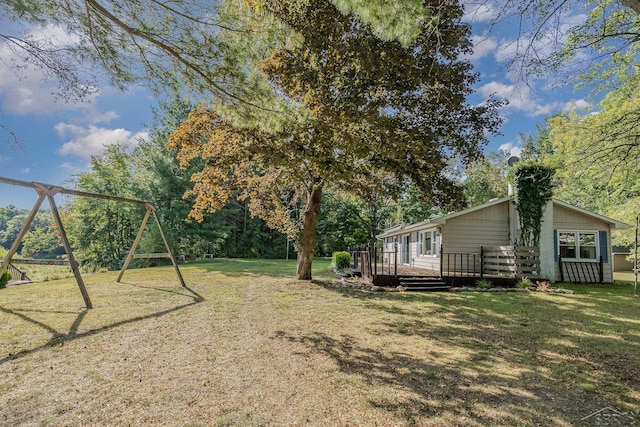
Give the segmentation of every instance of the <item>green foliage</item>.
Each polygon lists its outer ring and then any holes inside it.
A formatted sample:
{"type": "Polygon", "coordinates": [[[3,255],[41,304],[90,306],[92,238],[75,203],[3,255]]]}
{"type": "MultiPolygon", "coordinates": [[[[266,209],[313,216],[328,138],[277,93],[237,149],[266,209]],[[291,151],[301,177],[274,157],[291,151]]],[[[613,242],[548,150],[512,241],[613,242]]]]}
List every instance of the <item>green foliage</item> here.
{"type": "MultiPolygon", "coordinates": [[[[421,191],[415,183],[410,183],[400,195],[397,199],[396,208],[396,216],[394,224],[402,223],[407,224],[417,223],[441,214],[443,210],[427,197],[421,191]]],[[[457,197],[452,197],[451,201],[447,204],[446,208],[453,208],[460,207],[457,197]]]]}
{"type": "Polygon", "coordinates": [[[496,151],[470,164],[464,172],[465,178],[462,184],[466,203],[470,206],[476,206],[495,198],[505,197],[507,195],[508,185],[506,177],[507,173],[507,160],[509,157],[509,153],[505,151],[496,151]]]}
{"type": "MultiPolygon", "coordinates": [[[[83,265],[92,268],[106,267],[110,269],[119,269],[132,244],[145,212],[144,207],[126,203],[77,197],[66,215],[68,219],[70,239],[77,252],[76,257],[81,260],[83,265]]],[[[91,157],[91,171],[80,175],[77,179],[76,187],[80,190],[95,193],[123,197],[135,198],[134,190],[135,180],[133,176],[131,158],[123,147],[115,145],[107,148],[103,155],[91,157]]]]}
{"type": "Polygon", "coordinates": [[[476,288],[481,289],[490,289],[494,287],[494,283],[489,280],[485,279],[481,279],[481,280],[476,281],[475,286],[476,284],[476,288]]]}
{"type": "Polygon", "coordinates": [[[6,287],[7,283],[11,280],[12,276],[10,272],[7,270],[5,270],[0,276],[0,289],[2,289],[6,287]]]}
{"type": "Polygon", "coordinates": [[[520,162],[514,168],[514,178],[517,191],[516,196],[516,208],[519,215],[520,229],[519,244],[523,246],[539,246],[542,220],[545,207],[552,197],[554,185],[553,179],[554,169],[539,163],[531,162],[520,162]]]}
{"type": "Polygon", "coordinates": [[[516,284],[516,288],[525,289],[534,286],[533,282],[529,279],[525,277],[524,277],[519,280],[520,281],[516,284]]]}
{"type": "Polygon", "coordinates": [[[56,224],[50,211],[42,211],[38,214],[48,219],[49,225],[45,227],[39,226],[25,235],[21,252],[22,257],[47,259],[56,258],[64,254],[65,250],[63,245],[59,238],[56,224]]]}
{"type": "Polygon", "coordinates": [[[437,27],[439,18],[431,15],[431,11],[419,0],[391,1],[380,1],[372,2],[368,0],[334,0],[333,2],[344,14],[355,13],[365,22],[370,24],[378,36],[386,40],[397,39],[404,45],[411,44],[420,33],[421,29],[425,24],[437,27]]]}
{"type": "Polygon", "coordinates": [[[334,252],[332,256],[332,262],[335,268],[339,270],[343,270],[349,268],[352,262],[351,255],[347,252],[342,251],[340,252],[334,252]]]}
{"type": "MultiPolygon", "coordinates": [[[[586,209],[632,224],[640,206],[640,172],[637,161],[640,156],[640,141],[637,136],[637,125],[640,120],[640,90],[635,82],[631,82],[610,93],[600,102],[598,114],[581,113],[575,112],[555,117],[546,123],[555,152],[548,161],[556,166],[561,184],[556,192],[556,197],[586,209]]],[[[626,246],[633,242],[634,234],[632,230],[617,230],[614,235],[615,244],[626,246]]]]}
{"type": "Polygon", "coordinates": [[[327,191],[323,198],[323,207],[318,222],[317,228],[318,234],[315,255],[320,256],[330,256],[333,252],[358,246],[365,246],[369,244],[372,221],[371,211],[368,205],[354,196],[335,192],[327,191]]]}
{"type": "MultiPolygon", "coordinates": [[[[6,207],[0,207],[0,247],[10,248],[19,234],[20,230],[25,224],[30,211],[26,209],[17,209],[13,204],[6,207]]],[[[53,219],[49,210],[41,210],[36,216],[30,227],[30,231],[34,231],[37,228],[49,228],[53,223],[53,219]]],[[[18,252],[22,251],[22,243],[18,247],[18,252]]]]}
{"type": "MultiPolygon", "coordinates": [[[[153,120],[149,138],[142,141],[131,156],[135,184],[132,190],[137,198],[150,202],[157,208],[157,212],[170,245],[177,254],[182,254],[190,258],[199,257],[206,253],[219,252],[221,245],[230,232],[232,226],[228,224],[219,216],[207,214],[201,223],[187,217],[194,199],[182,197],[191,186],[190,176],[203,164],[196,162],[188,169],[182,170],[176,157],[176,152],[167,149],[168,139],[170,135],[186,118],[193,105],[175,95],[168,100],[160,102],[160,108],[153,111],[153,120]]],[[[141,252],[166,252],[165,245],[154,221],[150,221],[141,243],[141,252]]]]}

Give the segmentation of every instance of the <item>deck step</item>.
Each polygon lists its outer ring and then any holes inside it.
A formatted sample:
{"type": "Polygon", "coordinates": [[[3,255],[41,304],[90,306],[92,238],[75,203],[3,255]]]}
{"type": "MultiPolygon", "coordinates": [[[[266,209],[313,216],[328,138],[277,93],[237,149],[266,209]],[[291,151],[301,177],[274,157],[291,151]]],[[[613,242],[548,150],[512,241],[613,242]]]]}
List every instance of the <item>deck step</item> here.
{"type": "Polygon", "coordinates": [[[401,286],[405,287],[407,291],[446,291],[450,289],[449,285],[439,277],[400,277],[399,280],[401,286]]]}
{"type": "Polygon", "coordinates": [[[450,290],[450,286],[430,286],[426,287],[420,286],[412,286],[410,287],[406,287],[405,291],[448,291],[450,290]]]}

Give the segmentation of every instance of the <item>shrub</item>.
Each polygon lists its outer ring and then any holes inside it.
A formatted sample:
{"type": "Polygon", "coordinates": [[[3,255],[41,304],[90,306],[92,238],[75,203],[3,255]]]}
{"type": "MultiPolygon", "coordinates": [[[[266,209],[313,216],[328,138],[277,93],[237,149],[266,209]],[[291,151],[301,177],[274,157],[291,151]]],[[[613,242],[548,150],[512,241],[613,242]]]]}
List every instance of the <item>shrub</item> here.
{"type": "Polygon", "coordinates": [[[551,283],[548,281],[536,281],[537,289],[539,290],[546,291],[550,289],[551,287],[551,283]]]}
{"type": "Polygon", "coordinates": [[[476,282],[476,287],[480,289],[488,289],[493,288],[493,283],[490,281],[485,279],[481,279],[476,282]]]}
{"type": "Polygon", "coordinates": [[[349,268],[351,265],[352,260],[351,259],[351,255],[347,252],[334,252],[332,258],[333,264],[336,269],[341,270],[349,268]]]}
{"type": "Polygon", "coordinates": [[[516,285],[517,288],[528,288],[534,286],[533,282],[529,279],[525,277],[523,277],[516,285]]]}
{"type": "Polygon", "coordinates": [[[0,277],[0,289],[1,289],[5,288],[9,280],[11,280],[12,277],[11,273],[7,270],[5,270],[0,277]]]}

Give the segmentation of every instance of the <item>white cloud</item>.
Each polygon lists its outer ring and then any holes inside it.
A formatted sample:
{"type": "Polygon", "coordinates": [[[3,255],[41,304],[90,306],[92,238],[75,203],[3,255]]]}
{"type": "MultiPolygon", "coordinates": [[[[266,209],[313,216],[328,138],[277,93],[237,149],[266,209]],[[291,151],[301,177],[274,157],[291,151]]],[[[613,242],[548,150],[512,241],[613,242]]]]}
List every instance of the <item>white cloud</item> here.
{"type": "Polygon", "coordinates": [[[504,108],[518,110],[523,112],[530,116],[537,116],[546,115],[560,108],[561,104],[557,102],[542,104],[539,103],[532,94],[530,87],[522,84],[506,84],[494,81],[481,86],[477,91],[485,97],[495,94],[498,98],[508,100],[509,104],[504,108]]]}
{"type": "Polygon", "coordinates": [[[22,175],[23,174],[26,175],[30,173],[31,171],[32,170],[28,167],[21,170],[22,175]]]}
{"type": "Polygon", "coordinates": [[[143,131],[135,133],[122,128],[112,129],[92,125],[85,127],[64,123],[60,123],[55,126],[55,130],[61,138],[70,138],[70,140],[64,143],[59,150],[60,154],[65,155],[74,155],[82,157],[88,157],[101,154],[107,146],[117,144],[130,148],[137,146],[141,138],[148,138],[148,133],[143,131]]]}
{"type": "Polygon", "coordinates": [[[564,106],[562,110],[565,112],[578,111],[583,111],[592,107],[591,103],[583,99],[579,99],[579,100],[567,102],[564,106]]]}
{"type": "Polygon", "coordinates": [[[499,146],[499,150],[505,151],[510,153],[512,157],[513,156],[521,157],[522,149],[522,148],[518,146],[511,142],[507,143],[505,143],[499,146]]]}
{"type": "MultiPolygon", "coordinates": [[[[62,110],[72,110],[86,107],[97,95],[95,88],[92,88],[93,94],[88,95],[83,103],[64,102],[55,94],[59,90],[58,83],[52,80],[44,70],[26,62],[15,52],[10,47],[8,42],[0,43],[0,99],[2,103],[2,109],[9,112],[20,114],[28,114],[32,113],[47,114],[62,110]]],[[[77,39],[65,33],[62,28],[50,25],[45,27],[34,28],[23,38],[33,40],[47,41],[50,47],[61,47],[76,43],[77,39]]]]}
{"type": "Polygon", "coordinates": [[[83,168],[72,165],[70,162],[64,162],[66,163],[62,163],[59,167],[61,169],[73,172],[78,172],[83,170],[83,168]]]}
{"type": "Polygon", "coordinates": [[[496,50],[497,46],[497,41],[494,37],[475,35],[471,37],[471,41],[474,47],[473,54],[467,56],[466,58],[473,62],[483,58],[487,56],[496,50]]]}
{"type": "Polygon", "coordinates": [[[476,2],[478,1],[467,1],[469,0],[463,2],[465,10],[463,17],[464,22],[472,23],[493,22],[500,14],[500,8],[494,3],[486,1],[476,2]]]}

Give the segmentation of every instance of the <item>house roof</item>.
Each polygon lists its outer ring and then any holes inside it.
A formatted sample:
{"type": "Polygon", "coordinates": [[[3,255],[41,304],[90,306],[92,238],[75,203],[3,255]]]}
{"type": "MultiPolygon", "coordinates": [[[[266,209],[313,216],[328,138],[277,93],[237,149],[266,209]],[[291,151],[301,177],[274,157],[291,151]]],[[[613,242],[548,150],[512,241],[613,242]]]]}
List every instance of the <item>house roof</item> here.
{"type": "MultiPolygon", "coordinates": [[[[401,224],[384,230],[382,234],[375,236],[379,239],[408,233],[416,230],[434,227],[445,224],[448,220],[480,210],[503,203],[508,202],[513,200],[513,196],[508,196],[503,198],[493,199],[483,204],[473,207],[416,223],[407,225],[401,224]]],[[[599,220],[609,224],[614,228],[621,229],[625,229],[630,227],[629,225],[605,216],[600,215],[592,212],[569,204],[560,200],[553,199],[553,203],[562,207],[599,220]]]]}

